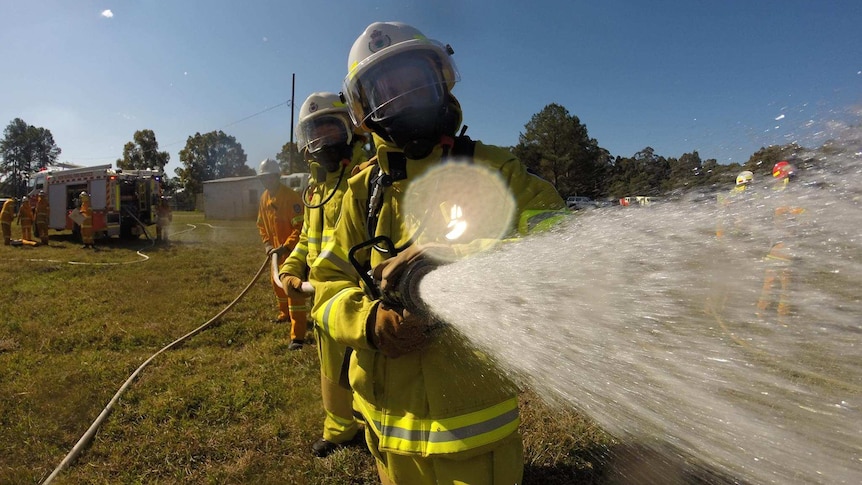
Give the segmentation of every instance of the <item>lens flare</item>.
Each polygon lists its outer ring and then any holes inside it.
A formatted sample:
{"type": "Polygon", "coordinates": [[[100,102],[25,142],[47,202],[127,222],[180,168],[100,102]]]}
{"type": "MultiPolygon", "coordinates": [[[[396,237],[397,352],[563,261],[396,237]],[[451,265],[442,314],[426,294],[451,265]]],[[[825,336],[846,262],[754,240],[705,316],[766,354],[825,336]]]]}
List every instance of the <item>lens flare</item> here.
{"type": "Polygon", "coordinates": [[[498,172],[474,164],[453,162],[440,165],[431,169],[411,183],[405,195],[405,206],[408,220],[415,221],[416,227],[423,227],[422,239],[466,243],[479,239],[498,239],[506,237],[511,231],[516,207],[515,200],[498,172]]]}

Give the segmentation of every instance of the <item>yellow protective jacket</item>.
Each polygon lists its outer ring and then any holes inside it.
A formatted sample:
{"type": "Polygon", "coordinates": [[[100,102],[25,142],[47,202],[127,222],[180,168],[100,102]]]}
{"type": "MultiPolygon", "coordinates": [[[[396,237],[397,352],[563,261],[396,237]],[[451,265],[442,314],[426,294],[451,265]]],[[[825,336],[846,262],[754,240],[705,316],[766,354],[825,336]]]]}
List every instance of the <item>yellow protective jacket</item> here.
{"type": "Polygon", "coordinates": [[[37,223],[41,221],[41,222],[48,223],[49,207],[47,198],[43,197],[38,197],[35,210],[35,216],[37,223]]]}
{"type": "Polygon", "coordinates": [[[750,214],[747,210],[756,210],[752,207],[757,197],[753,188],[746,184],[734,186],[731,190],[726,193],[717,195],[717,204],[719,212],[716,227],[716,238],[723,238],[727,233],[739,237],[750,235],[751,230],[749,222],[750,214]],[[748,207],[739,207],[740,204],[748,204],[748,207]]]}
{"type": "MultiPolygon", "coordinates": [[[[379,300],[371,300],[362,290],[358,275],[349,262],[348,249],[369,239],[366,228],[369,180],[373,169],[367,168],[350,179],[343,201],[341,217],[335,227],[334,240],[327,244],[311,268],[310,280],[316,291],[313,315],[325,332],[341,343],[354,349],[350,370],[350,380],[354,393],[354,402],[380,440],[382,451],[425,456],[464,452],[495,443],[516,431],[519,424],[517,394],[513,384],[500,375],[485,356],[468,347],[455,331],[446,327],[437,332],[426,348],[391,360],[375,350],[366,335],[366,321],[379,300]]],[[[484,165],[500,175],[514,197],[520,219],[546,220],[566,214],[564,201],[549,183],[528,173],[522,163],[506,150],[476,142],[473,163],[484,165]]],[[[441,162],[442,149],[438,145],[428,158],[406,161],[407,177],[386,189],[375,235],[387,235],[400,247],[412,235],[406,227],[403,211],[404,190],[410,182],[441,162]]],[[[359,261],[373,268],[386,257],[376,251],[364,250],[356,252],[359,261]]],[[[378,143],[378,162],[384,172],[389,173],[389,157],[397,148],[378,143]]],[[[515,220],[511,224],[512,234],[519,226],[530,227],[529,221],[515,220]]]]}
{"type": "Polygon", "coordinates": [[[24,201],[19,209],[18,218],[18,223],[28,225],[32,224],[33,220],[33,214],[32,207],[28,201],[24,201]]]}
{"type": "Polygon", "coordinates": [[[287,259],[280,268],[279,275],[288,274],[298,277],[303,280],[307,279],[309,266],[316,260],[323,246],[331,241],[335,225],[341,210],[343,196],[353,169],[358,165],[365,162],[367,158],[361,144],[356,143],[353,148],[352,158],[350,164],[344,168],[344,174],[339,178],[340,170],[332,173],[326,173],[316,162],[309,162],[313,169],[311,173],[322,172],[322,180],[312,177],[313,187],[308,189],[309,205],[315,206],[319,204],[331,195],[330,199],[324,206],[315,208],[305,207],[304,220],[299,240],[287,259]]]}
{"type": "Polygon", "coordinates": [[[303,205],[301,197],[298,193],[280,182],[275,194],[270,194],[269,190],[265,190],[260,199],[258,214],[256,223],[260,233],[261,241],[266,245],[270,245],[274,248],[285,246],[292,249],[298,243],[303,222],[303,205]]]}
{"type": "Polygon", "coordinates": [[[14,211],[15,202],[13,199],[9,199],[4,202],[2,207],[2,211],[0,211],[0,220],[4,223],[11,224],[15,217],[15,209],[14,211]]]}

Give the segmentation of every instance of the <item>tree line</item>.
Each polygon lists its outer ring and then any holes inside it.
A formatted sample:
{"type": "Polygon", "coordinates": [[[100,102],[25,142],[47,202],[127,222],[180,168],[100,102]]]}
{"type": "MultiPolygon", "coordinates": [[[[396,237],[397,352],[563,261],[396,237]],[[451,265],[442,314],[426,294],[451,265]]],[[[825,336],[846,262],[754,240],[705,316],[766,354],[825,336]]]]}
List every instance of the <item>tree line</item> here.
{"type": "Polygon", "coordinates": [[[653,148],[648,146],[629,157],[613,156],[588,134],[586,125],[560,105],[551,103],[530,119],[519,138],[519,142],[512,150],[531,170],[553,183],[562,195],[586,196],[596,199],[619,198],[629,196],[659,196],[684,192],[695,189],[708,190],[723,188],[734,181],[739,172],[750,169],[757,176],[770,178],[773,165],[779,161],[797,158],[806,149],[794,143],[788,145],[764,147],[752,154],[745,163],[720,164],[714,159],[703,160],[697,151],[682,154],[679,158],[667,157],[657,154],[653,148]]]}
{"type": "MultiPolygon", "coordinates": [[[[530,118],[516,146],[509,148],[530,170],[551,182],[563,196],[574,195],[602,199],[630,196],[658,196],[701,188],[719,188],[731,183],[741,170],[750,170],[759,175],[768,177],[772,166],[778,161],[790,158],[805,149],[795,144],[761,148],[744,163],[719,164],[715,159],[703,160],[697,151],[683,154],[677,158],[659,155],[648,146],[629,157],[614,156],[589,135],[586,125],[560,105],[552,102],[530,118]]],[[[227,177],[255,175],[255,170],[247,165],[247,156],[241,144],[232,136],[219,130],[202,134],[198,132],[187,138],[185,146],[179,153],[181,167],[175,170],[175,177],[166,177],[168,193],[175,194],[181,207],[193,202],[194,194],[201,193],[203,181],[227,177]]],[[[28,124],[17,117],[6,128],[0,144],[0,196],[19,196],[25,193],[28,180],[31,174],[44,168],[62,166],[57,160],[61,152],[49,129],[28,124]]],[[[116,160],[116,167],[126,170],[155,168],[163,171],[170,160],[170,153],[161,150],[153,130],[143,129],[135,132],[123,149],[122,157],[116,160]]],[[[299,156],[295,142],[286,142],[275,157],[286,173],[308,172],[307,163],[299,156]]]]}

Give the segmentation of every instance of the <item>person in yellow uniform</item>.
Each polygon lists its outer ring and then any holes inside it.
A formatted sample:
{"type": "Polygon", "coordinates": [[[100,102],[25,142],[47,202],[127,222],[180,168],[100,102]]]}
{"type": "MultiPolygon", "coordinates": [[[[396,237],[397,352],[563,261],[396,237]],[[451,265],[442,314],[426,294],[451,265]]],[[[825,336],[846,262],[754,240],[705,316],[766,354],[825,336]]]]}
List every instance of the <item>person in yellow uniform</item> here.
{"type": "MultiPolygon", "coordinates": [[[[298,243],[303,223],[303,203],[300,195],[292,189],[281,183],[281,170],[277,160],[267,159],[260,163],[258,178],[265,189],[260,199],[257,221],[258,230],[268,256],[274,256],[279,267],[298,243]]],[[[289,351],[302,349],[307,330],[307,310],[304,296],[295,292],[289,294],[281,287],[276,274],[271,274],[271,283],[277,299],[279,310],[278,316],[272,321],[277,323],[290,322],[291,326],[289,351]]]]}
{"type": "Polygon", "coordinates": [[[81,206],[79,210],[83,219],[81,223],[81,235],[84,249],[89,248],[94,249],[93,213],[89,194],[85,192],[80,193],[81,206]]]}
{"type": "Polygon", "coordinates": [[[751,215],[740,213],[738,208],[734,208],[734,203],[746,199],[746,195],[750,200],[754,176],[753,172],[745,170],[739,173],[737,177],[735,186],[726,194],[719,194],[717,198],[718,206],[721,213],[716,228],[716,237],[720,239],[724,236],[727,230],[734,232],[739,228],[741,219],[751,215]]]}
{"type": "Polygon", "coordinates": [[[35,219],[38,236],[43,244],[49,244],[48,224],[49,212],[49,206],[47,198],[44,193],[45,192],[40,191],[37,198],[35,213],[35,219]]]}
{"type": "Polygon", "coordinates": [[[796,176],[796,168],[787,161],[780,161],[774,165],[772,174],[776,183],[773,188],[773,195],[779,202],[773,212],[773,222],[777,236],[764,260],[766,265],[761,293],[757,303],[757,315],[763,319],[774,302],[779,324],[786,325],[791,311],[791,284],[793,263],[798,258],[793,240],[800,225],[805,224],[804,217],[805,209],[797,204],[797,197],[788,190],[796,176]],[[772,292],[777,280],[780,286],[777,296],[772,292]]]}
{"type": "Polygon", "coordinates": [[[33,226],[33,211],[28,196],[24,196],[22,199],[17,218],[17,223],[21,225],[22,235],[22,241],[34,241],[32,232],[33,226]]]}
{"type": "Polygon", "coordinates": [[[12,223],[15,218],[15,198],[10,198],[4,201],[2,208],[0,211],[0,227],[2,227],[2,232],[4,241],[4,245],[11,245],[11,229],[12,223]]]}
{"type": "MultiPolygon", "coordinates": [[[[431,40],[412,26],[396,22],[372,23],[355,42],[349,56],[343,93],[355,125],[374,134],[378,167],[368,167],[349,180],[333,236],[311,267],[310,280],[315,290],[313,318],[332,339],[354,349],[349,371],[355,406],[364,418],[367,444],[375,458],[382,483],[420,485],[441,483],[506,484],[521,483],[524,463],[516,387],[495,368],[488,357],[471,348],[453,329],[382,297],[410,264],[439,257],[457,258],[484,244],[459,235],[470,234],[471,226],[461,225],[461,206],[449,200],[427,205],[420,221],[405,209],[406,195],[411,186],[423,187],[423,177],[438,168],[475,167],[498,174],[517,213],[505,222],[509,234],[542,226],[552,219],[566,217],[565,202],[549,183],[528,173],[524,165],[507,150],[456,136],[462,118],[460,106],[450,91],[459,77],[448,47],[431,40]],[[451,234],[436,231],[440,228],[453,227],[451,234]],[[369,282],[368,270],[376,276],[369,282]]],[[[420,191],[437,197],[432,181],[431,190],[420,191]]],[[[458,198],[459,194],[442,193],[438,196],[458,198]]]]}
{"type": "MultiPolygon", "coordinates": [[[[305,194],[305,220],[299,242],[280,269],[281,280],[288,293],[301,291],[302,282],[307,280],[309,268],[321,252],[322,245],[331,242],[333,230],[341,210],[342,197],[353,169],[367,161],[363,148],[366,138],[356,134],[346,106],[335,93],[319,92],[310,95],[301,106],[296,132],[297,148],[308,158],[311,174],[311,184],[305,194]]],[[[322,437],[312,444],[312,454],[324,458],[343,445],[352,441],[360,429],[353,413],[352,392],[347,381],[347,364],[351,349],[337,342],[315,325],[320,364],[322,402],[325,413],[322,437]]]]}

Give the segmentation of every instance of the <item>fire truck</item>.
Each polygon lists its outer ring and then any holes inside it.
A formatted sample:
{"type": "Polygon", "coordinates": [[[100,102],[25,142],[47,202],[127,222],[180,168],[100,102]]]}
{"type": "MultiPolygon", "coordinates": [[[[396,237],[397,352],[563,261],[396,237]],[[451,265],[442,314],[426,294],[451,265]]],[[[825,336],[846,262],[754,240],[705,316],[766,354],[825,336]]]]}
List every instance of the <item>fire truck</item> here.
{"type": "Polygon", "coordinates": [[[95,234],[105,237],[137,238],[144,233],[144,227],[155,224],[157,216],[156,211],[162,192],[163,173],[155,170],[130,170],[115,169],[109,164],[64,170],[43,170],[31,175],[29,182],[29,194],[34,205],[36,195],[41,191],[47,197],[50,206],[49,217],[49,228],[60,231],[67,230],[78,232],[80,228],[74,220],[75,211],[80,205],[80,193],[87,192],[90,196],[90,202],[93,213],[93,229],[95,234]]]}

